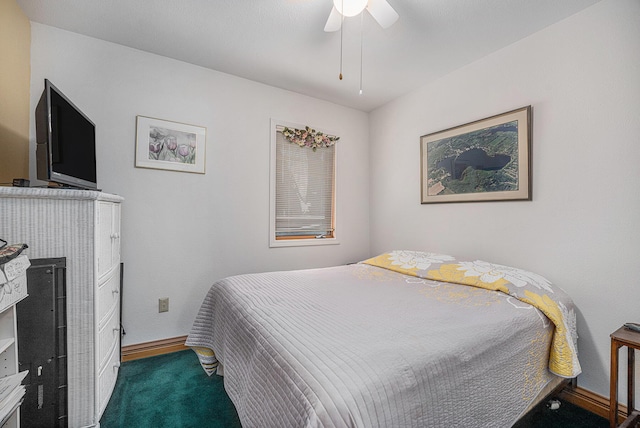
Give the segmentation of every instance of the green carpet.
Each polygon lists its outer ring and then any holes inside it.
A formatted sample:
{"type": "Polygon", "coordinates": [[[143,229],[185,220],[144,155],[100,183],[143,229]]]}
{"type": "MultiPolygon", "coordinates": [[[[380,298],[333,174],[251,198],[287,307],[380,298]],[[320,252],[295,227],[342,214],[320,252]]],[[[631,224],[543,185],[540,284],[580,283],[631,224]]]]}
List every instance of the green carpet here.
{"type": "Polygon", "coordinates": [[[100,421],[101,428],[184,427],[241,428],[235,408],[224,390],[222,377],[215,375],[209,377],[204,373],[194,352],[189,350],[175,353],[122,363],[116,385],[109,403],[100,421]]]}
{"type": "MultiPolygon", "coordinates": [[[[121,367],[114,392],[100,422],[101,428],[154,427],[180,427],[237,428],[241,427],[234,407],[224,390],[223,379],[216,375],[207,377],[201,368],[194,352],[188,350],[171,354],[123,363],[121,367]]],[[[562,402],[559,410],[550,410],[544,402],[515,424],[514,428],[608,428],[607,420],[566,402],[562,402]]]]}

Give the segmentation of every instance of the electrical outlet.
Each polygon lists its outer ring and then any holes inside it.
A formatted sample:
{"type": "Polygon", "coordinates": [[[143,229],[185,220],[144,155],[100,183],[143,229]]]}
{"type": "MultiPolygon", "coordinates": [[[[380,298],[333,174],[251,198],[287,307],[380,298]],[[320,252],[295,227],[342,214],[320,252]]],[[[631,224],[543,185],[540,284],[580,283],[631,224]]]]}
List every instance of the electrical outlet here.
{"type": "Polygon", "coordinates": [[[169,299],[168,297],[166,298],[160,298],[159,301],[159,311],[160,313],[169,311],[169,299]]]}

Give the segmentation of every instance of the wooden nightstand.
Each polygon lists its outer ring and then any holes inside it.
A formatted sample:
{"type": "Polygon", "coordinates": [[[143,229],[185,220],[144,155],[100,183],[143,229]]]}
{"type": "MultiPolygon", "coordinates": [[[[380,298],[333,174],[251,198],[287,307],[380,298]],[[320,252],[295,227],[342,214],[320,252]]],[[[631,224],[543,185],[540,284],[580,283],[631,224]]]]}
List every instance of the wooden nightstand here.
{"type": "Polygon", "coordinates": [[[618,359],[619,349],[623,346],[627,347],[628,355],[627,388],[628,406],[627,418],[619,428],[628,428],[635,427],[636,423],[640,422],[640,411],[635,410],[634,401],[634,394],[635,390],[634,381],[635,357],[634,353],[635,349],[640,349],[640,333],[622,327],[610,335],[611,339],[611,361],[610,384],[610,406],[609,419],[611,428],[618,427],[617,422],[618,404],[617,400],[618,382],[618,359]]]}

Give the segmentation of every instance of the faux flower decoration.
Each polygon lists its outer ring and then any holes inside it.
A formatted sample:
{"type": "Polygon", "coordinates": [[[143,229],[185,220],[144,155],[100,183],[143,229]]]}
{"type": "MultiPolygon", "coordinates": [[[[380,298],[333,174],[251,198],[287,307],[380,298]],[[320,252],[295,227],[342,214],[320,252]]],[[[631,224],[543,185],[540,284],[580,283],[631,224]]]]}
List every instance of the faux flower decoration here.
{"type": "Polygon", "coordinates": [[[296,144],[301,147],[310,147],[314,152],[320,147],[331,147],[338,141],[340,137],[327,135],[321,132],[315,130],[305,125],[305,130],[285,127],[282,132],[285,138],[290,142],[296,144]]]}

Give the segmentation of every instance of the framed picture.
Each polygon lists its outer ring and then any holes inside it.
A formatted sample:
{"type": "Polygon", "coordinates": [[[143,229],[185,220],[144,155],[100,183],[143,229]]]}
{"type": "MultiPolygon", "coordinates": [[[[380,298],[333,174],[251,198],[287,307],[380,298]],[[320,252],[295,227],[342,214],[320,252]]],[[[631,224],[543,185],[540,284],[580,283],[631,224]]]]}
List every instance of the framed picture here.
{"type": "Polygon", "coordinates": [[[452,128],[422,136],[420,140],[421,148],[421,203],[471,202],[482,201],[531,200],[531,105],[522,108],[452,128]]]}
{"type": "Polygon", "coordinates": [[[161,169],[205,174],[206,128],[182,123],[141,116],[137,116],[136,147],[135,167],[161,169]]]}

